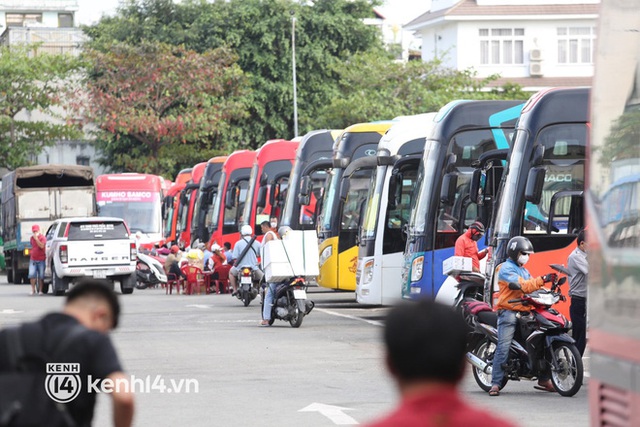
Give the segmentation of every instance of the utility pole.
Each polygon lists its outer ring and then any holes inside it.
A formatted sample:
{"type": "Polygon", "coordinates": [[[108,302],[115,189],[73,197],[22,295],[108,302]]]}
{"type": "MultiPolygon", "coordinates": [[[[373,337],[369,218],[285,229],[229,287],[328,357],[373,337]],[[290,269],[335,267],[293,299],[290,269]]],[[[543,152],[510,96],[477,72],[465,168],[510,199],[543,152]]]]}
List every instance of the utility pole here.
{"type": "Polygon", "coordinates": [[[296,17],[292,11],[292,65],[293,87],[293,110],[294,118],[293,116],[294,124],[294,137],[298,137],[298,123],[297,100],[297,88],[296,65],[295,42],[295,29],[296,17]]]}

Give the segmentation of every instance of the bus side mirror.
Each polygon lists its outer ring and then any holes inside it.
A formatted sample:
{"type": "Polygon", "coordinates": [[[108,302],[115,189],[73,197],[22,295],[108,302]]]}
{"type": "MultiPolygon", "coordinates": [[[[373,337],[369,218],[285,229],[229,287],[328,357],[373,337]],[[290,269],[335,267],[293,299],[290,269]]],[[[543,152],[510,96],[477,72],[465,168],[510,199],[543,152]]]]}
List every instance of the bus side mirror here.
{"type": "Polygon", "coordinates": [[[448,205],[453,205],[455,201],[455,196],[457,184],[457,178],[458,178],[456,173],[447,173],[443,179],[441,190],[440,199],[441,203],[448,205]]]}
{"type": "Polygon", "coordinates": [[[539,167],[535,167],[530,169],[527,180],[525,191],[525,200],[531,203],[536,205],[540,203],[541,198],[544,184],[545,174],[546,172],[544,168],[539,167]]]}
{"type": "Polygon", "coordinates": [[[387,206],[387,210],[393,210],[397,208],[398,202],[398,195],[400,192],[398,187],[402,182],[403,178],[401,173],[392,173],[389,184],[389,188],[387,206]]]}
{"type": "Polygon", "coordinates": [[[180,202],[182,205],[186,205],[188,203],[188,199],[185,192],[181,192],[180,198],[180,202]]]}
{"type": "Polygon", "coordinates": [[[341,183],[339,197],[340,195],[340,200],[341,200],[345,201],[347,197],[349,190],[349,180],[343,180],[341,183]]]}
{"type": "Polygon", "coordinates": [[[300,190],[299,194],[302,196],[309,196],[311,192],[312,188],[311,177],[307,175],[301,178],[300,190]]]}
{"type": "Polygon", "coordinates": [[[268,175],[267,177],[266,173],[263,173],[260,178],[260,180],[259,185],[262,187],[267,185],[268,183],[268,175]]]}
{"type": "Polygon", "coordinates": [[[259,190],[258,188],[258,193],[256,201],[256,206],[262,208],[266,207],[267,195],[268,188],[265,184],[264,186],[260,186],[259,190]]]}
{"type": "Polygon", "coordinates": [[[479,204],[479,200],[481,183],[481,179],[483,172],[481,169],[475,169],[473,172],[470,184],[469,196],[472,203],[479,204]]]}
{"type": "Polygon", "coordinates": [[[310,203],[310,196],[308,195],[299,195],[298,198],[298,204],[302,206],[308,206],[310,203]]]}
{"type": "Polygon", "coordinates": [[[532,152],[531,159],[531,163],[533,167],[541,166],[542,165],[544,156],[545,148],[543,145],[537,144],[534,148],[532,152]]]}
{"type": "Polygon", "coordinates": [[[225,207],[229,209],[233,208],[236,204],[235,193],[235,187],[229,187],[226,192],[225,199],[225,207]]]}

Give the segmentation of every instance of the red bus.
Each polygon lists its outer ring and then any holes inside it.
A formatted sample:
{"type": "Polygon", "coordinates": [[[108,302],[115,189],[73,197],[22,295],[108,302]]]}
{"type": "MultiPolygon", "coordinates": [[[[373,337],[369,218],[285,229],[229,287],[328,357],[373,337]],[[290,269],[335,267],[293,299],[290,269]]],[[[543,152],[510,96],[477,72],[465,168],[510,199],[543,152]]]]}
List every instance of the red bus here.
{"type": "Polygon", "coordinates": [[[279,139],[267,141],[258,151],[251,172],[247,199],[243,211],[244,224],[251,225],[256,235],[261,237],[262,233],[260,223],[273,217],[279,217],[285,199],[277,195],[286,191],[289,178],[295,159],[299,142],[279,139]]]}
{"type": "Polygon", "coordinates": [[[223,165],[228,156],[218,156],[212,158],[208,161],[204,171],[204,177],[201,179],[191,223],[191,234],[192,244],[196,239],[202,242],[208,242],[211,235],[211,219],[213,212],[213,204],[214,198],[217,192],[223,165]]]}
{"type": "Polygon", "coordinates": [[[98,176],[96,180],[96,198],[99,216],[115,217],[122,218],[126,221],[132,233],[142,232],[141,244],[151,246],[156,243],[160,243],[162,239],[162,202],[164,182],[163,178],[155,175],[132,173],[124,173],[120,174],[108,174],[98,176]]]}
{"type": "Polygon", "coordinates": [[[191,179],[180,193],[178,209],[178,219],[176,228],[177,244],[182,249],[191,246],[191,224],[200,182],[204,174],[207,162],[202,162],[197,164],[193,167],[191,179]]]}
{"type": "Polygon", "coordinates": [[[589,407],[592,426],[640,426],[640,157],[640,17],[637,0],[608,0],[601,2],[595,60],[595,70],[591,101],[591,123],[589,149],[587,158],[588,184],[585,200],[587,223],[587,248],[589,264],[587,310],[588,321],[587,344],[590,354],[589,407]]]}
{"type": "Polygon", "coordinates": [[[165,194],[163,202],[163,231],[164,239],[163,244],[167,242],[172,244],[176,242],[177,213],[179,204],[179,195],[191,178],[192,168],[180,170],[176,178],[176,182],[171,185],[165,194]]]}
{"type": "Polygon", "coordinates": [[[214,198],[210,224],[211,236],[209,240],[211,244],[216,243],[222,246],[226,241],[233,245],[239,238],[240,221],[247,194],[252,166],[256,157],[256,151],[240,150],[230,154],[223,165],[217,192],[214,198]]]}

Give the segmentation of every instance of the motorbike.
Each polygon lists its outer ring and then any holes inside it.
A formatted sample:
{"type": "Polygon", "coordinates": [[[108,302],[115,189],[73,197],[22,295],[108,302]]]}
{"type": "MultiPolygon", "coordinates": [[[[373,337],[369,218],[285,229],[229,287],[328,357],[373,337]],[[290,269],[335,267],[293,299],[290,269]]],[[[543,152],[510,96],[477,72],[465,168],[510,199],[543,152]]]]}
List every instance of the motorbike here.
{"type": "Polygon", "coordinates": [[[236,297],[243,302],[244,306],[249,306],[250,302],[257,297],[258,293],[259,283],[253,279],[253,270],[249,267],[240,267],[238,290],[236,294],[236,297]]]}
{"type": "MultiPolygon", "coordinates": [[[[518,313],[516,330],[504,368],[505,376],[500,386],[501,390],[509,380],[518,381],[522,379],[535,380],[545,370],[550,369],[552,383],[559,394],[567,397],[575,395],[581,388],[584,372],[584,368],[581,356],[575,345],[575,341],[569,335],[572,325],[568,319],[552,307],[558,301],[566,299],[562,293],[561,287],[566,281],[566,276],[554,281],[550,289],[541,289],[509,302],[532,306],[530,313],[518,313]]],[[[487,303],[478,301],[464,301],[463,306],[465,319],[472,328],[468,345],[467,360],[471,364],[474,378],[481,389],[488,392],[492,385],[492,366],[498,338],[497,333],[497,315],[487,303]]],[[[553,269],[566,274],[566,270],[560,265],[550,265],[553,269]]],[[[520,289],[520,284],[510,283],[509,288],[515,290],[520,289]]]]}
{"type": "MultiPolygon", "coordinates": [[[[296,277],[281,282],[277,284],[272,307],[271,308],[271,316],[268,325],[272,325],[276,319],[288,321],[292,327],[296,328],[300,327],[305,316],[309,314],[315,305],[313,301],[307,299],[306,291],[308,286],[304,278],[300,277],[296,277]]],[[[263,292],[262,299],[264,304],[264,296],[265,288],[261,291],[263,292]]]]}
{"type": "Polygon", "coordinates": [[[138,289],[145,289],[149,287],[153,287],[167,282],[167,277],[162,264],[158,259],[150,255],[140,252],[139,251],[136,267],[137,282],[136,287],[138,289]]]}

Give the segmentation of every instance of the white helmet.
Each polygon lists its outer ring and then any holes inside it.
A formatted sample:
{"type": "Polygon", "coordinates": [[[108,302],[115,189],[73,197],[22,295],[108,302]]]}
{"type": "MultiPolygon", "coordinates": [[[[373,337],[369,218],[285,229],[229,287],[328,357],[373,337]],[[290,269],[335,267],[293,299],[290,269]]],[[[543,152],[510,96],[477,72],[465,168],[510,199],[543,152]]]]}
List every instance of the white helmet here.
{"type": "Polygon", "coordinates": [[[252,228],[250,225],[246,224],[241,227],[241,236],[251,236],[252,234],[252,228]]]}

